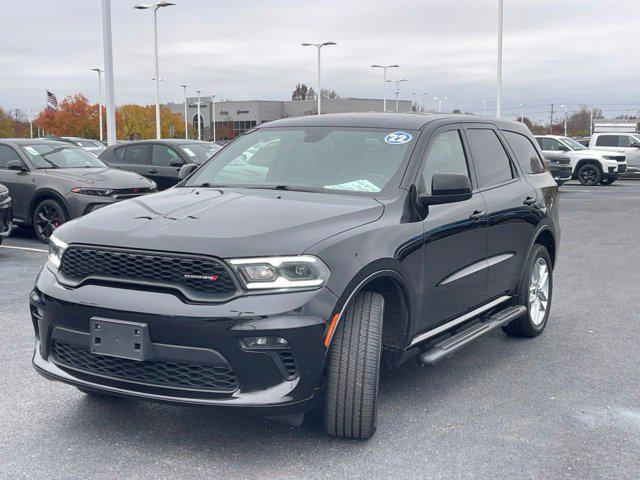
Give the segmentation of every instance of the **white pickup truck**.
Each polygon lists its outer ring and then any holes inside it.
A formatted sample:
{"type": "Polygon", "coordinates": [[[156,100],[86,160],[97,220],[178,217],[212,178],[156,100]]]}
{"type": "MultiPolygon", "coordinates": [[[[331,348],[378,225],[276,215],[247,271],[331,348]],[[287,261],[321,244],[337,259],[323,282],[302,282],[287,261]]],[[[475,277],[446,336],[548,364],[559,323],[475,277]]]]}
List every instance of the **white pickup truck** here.
{"type": "Polygon", "coordinates": [[[576,179],[583,185],[591,186],[599,184],[610,185],[623,173],[627,170],[627,163],[624,155],[612,150],[606,150],[602,151],[589,149],[571,138],[562,136],[546,135],[538,135],[536,139],[543,153],[547,154],[563,152],[570,157],[573,170],[572,179],[576,179]]]}
{"type": "Polygon", "coordinates": [[[636,176],[640,175],[640,135],[631,133],[606,132],[608,133],[595,133],[590,137],[589,146],[589,150],[608,151],[614,151],[625,156],[628,166],[628,171],[627,175],[632,176],[636,176]]]}

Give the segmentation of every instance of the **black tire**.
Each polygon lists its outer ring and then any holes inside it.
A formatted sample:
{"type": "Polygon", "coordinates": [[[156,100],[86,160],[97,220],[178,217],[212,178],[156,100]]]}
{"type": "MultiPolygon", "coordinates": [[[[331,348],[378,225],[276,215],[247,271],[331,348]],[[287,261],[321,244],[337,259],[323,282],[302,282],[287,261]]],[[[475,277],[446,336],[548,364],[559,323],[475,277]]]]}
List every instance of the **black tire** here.
{"type": "Polygon", "coordinates": [[[526,267],[517,290],[516,299],[517,304],[527,306],[527,313],[503,327],[502,330],[510,336],[519,337],[527,337],[531,338],[540,335],[545,329],[548,319],[551,307],[553,292],[553,274],[551,258],[546,248],[540,244],[535,244],[527,260],[526,267]],[[532,272],[540,258],[548,265],[548,302],[547,307],[541,322],[536,323],[532,320],[529,306],[530,288],[532,281],[532,272]]]}
{"type": "Polygon", "coordinates": [[[45,199],[36,205],[32,219],[34,231],[39,240],[44,243],[48,243],[50,236],[56,228],[68,221],[68,215],[63,205],[56,200],[50,199],[45,199]]]}
{"type": "Polygon", "coordinates": [[[581,166],[577,173],[577,177],[579,181],[582,185],[589,186],[594,186],[602,181],[602,172],[599,166],[595,164],[588,163],[581,166]]]}
{"type": "Polygon", "coordinates": [[[347,308],[337,327],[331,346],[326,379],[327,386],[324,410],[324,425],[326,433],[332,436],[347,438],[368,439],[375,433],[377,413],[376,407],[379,382],[384,304],[383,296],[375,292],[360,292],[347,308]]]}

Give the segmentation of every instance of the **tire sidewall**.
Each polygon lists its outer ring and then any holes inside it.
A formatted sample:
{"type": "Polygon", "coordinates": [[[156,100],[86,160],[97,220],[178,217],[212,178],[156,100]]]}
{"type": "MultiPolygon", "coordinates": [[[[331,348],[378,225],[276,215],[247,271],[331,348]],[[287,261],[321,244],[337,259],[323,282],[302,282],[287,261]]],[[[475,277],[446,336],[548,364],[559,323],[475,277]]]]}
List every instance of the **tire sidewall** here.
{"type": "Polygon", "coordinates": [[[579,181],[582,185],[589,186],[594,186],[601,182],[602,174],[599,167],[593,164],[589,163],[582,166],[579,168],[577,177],[579,181]],[[587,169],[591,169],[595,170],[596,174],[596,180],[592,183],[583,181],[581,173],[587,169]]]}

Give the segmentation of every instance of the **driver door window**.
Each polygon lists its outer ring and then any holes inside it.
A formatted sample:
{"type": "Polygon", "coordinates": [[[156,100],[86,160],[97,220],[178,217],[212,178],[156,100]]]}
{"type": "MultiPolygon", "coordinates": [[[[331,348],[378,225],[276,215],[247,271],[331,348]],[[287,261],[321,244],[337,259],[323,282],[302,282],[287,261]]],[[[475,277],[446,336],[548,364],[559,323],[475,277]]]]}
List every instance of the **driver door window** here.
{"type": "Polygon", "coordinates": [[[178,155],[173,148],[165,145],[160,145],[154,144],[152,148],[152,164],[156,166],[160,166],[164,167],[175,166],[170,163],[177,161],[182,162],[181,158],[178,155]]]}
{"type": "Polygon", "coordinates": [[[432,179],[434,174],[439,173],[453,173],[462,174],[469,177],[469,172],[465,154],[460,135],[459,130],[452,130],[440,133],[432,144],[429,150],[421,177],[419,188],[421,193],[431,194],[432,179]]]}

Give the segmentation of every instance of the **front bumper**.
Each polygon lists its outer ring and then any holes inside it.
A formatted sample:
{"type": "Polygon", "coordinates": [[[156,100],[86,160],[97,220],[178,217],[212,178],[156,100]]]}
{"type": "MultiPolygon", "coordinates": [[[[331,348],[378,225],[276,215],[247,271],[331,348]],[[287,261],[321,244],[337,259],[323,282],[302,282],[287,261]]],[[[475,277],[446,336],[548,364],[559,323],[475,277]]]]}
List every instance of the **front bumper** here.
{"type": "MultiPolygon", "coordinates": [[[[165,402],[245,408],[261,413],[275,415],[303,412],[313,408],[322,377],[327,349],[323,342],[329,318],[338,299],[326,287],[316,291],[239,297],[226,303],[214,304],[187,304],[171,294],[92,285],[71,289],[58,284],[54,273],[44,266],[30,299],[32,319],[37,338],[33,361],[35,369],[47,378],[94,390],[106,391],[113,394],[165,402]],[[62,343],[87,352],[90,346],[90,320],[95,317],[146,324],[154,352],[152,357],[136,363],[136,376],[128,375],[126,363],[114,365],[113,357],[108,357],[110,367],[96,370],[59,355],[58,345],[62,343]],[[174,373],[182,379],[189,378],[191,369],[207,364],[218,368],[225,364],[238,381],[233,388],[195,387],[172,380],[174,373]],[[284,368],[279,353],[264,349],[251,351],[240,344],[243,337],[276,336],[287,339],[290,354],[284,368]],[[139,376],[145,365],[161,369],[163,382],[139,376]]],[[[103,356],[85,353],[99,361],[103,356]]]]}
{"type": "Polygon", "coordinates": [[[560,185],[570,180],[572,176],[572,169],[571,165],[560,165],[549,163],[549,170],[557,184],[560,185]]]}
{"type": "Polygon", "coordinates": [[[101,196],[87,195],[69,192],[65,198],[66,204],[71,218],[77,218],[81,216],[86,215],[101,208],[135,197],[148,194],[156,192],[150,192],[139,195],[131,195],[124,197],[101,196]]]}
{"type": "Polygon", "coordinates": [[[10,235],[13,228],[13,217],[12,202],[11,198],[8,198],[1,202],[0,203],[0,238],[4,238],[10,235]]]}

